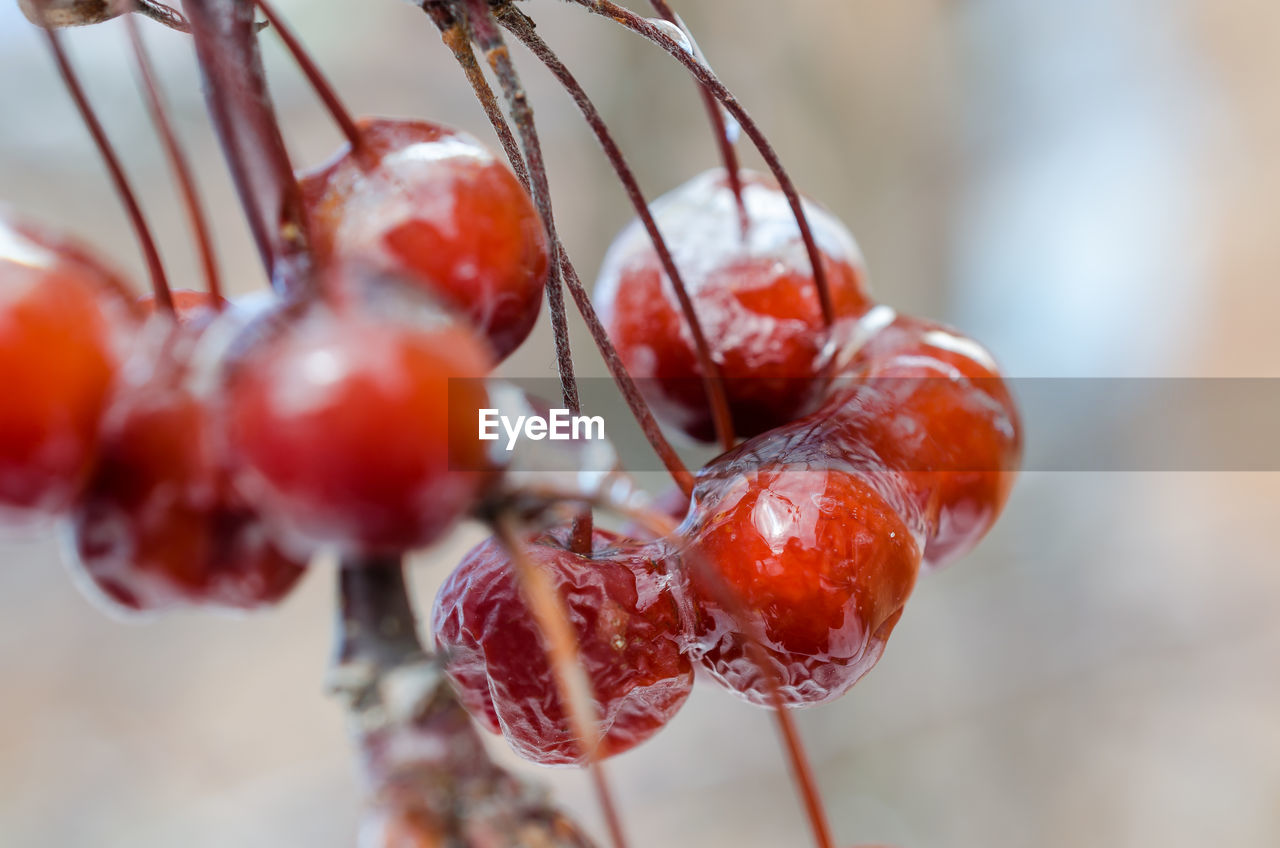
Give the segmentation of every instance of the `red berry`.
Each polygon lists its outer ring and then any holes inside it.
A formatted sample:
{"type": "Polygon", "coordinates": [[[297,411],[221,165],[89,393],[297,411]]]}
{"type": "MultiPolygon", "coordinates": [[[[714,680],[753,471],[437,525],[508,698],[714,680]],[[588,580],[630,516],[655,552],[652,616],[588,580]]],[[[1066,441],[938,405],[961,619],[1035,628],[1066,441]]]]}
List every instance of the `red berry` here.
{"type": "Polygon", "coordinates": [[[777,682],[783,702],[790,705],[822,703],[843,694],[876,663],[914,585],[920,560],[917,533],[882,490],[892,493],[893,481],[831,467],[756,462],[748,451],[729,455],[724,464],[707,466],[696,490],[694,511],[681,529],[688,541],[680,551],[697,615],[696,633],[701,661],[718,681],[754,704],[770,704],[770,687],[777,682]],[[755,638],[773,670],[763,673],[749,642],[755,638]]]}
{"type": "MultiPolygon", "coordinates": [[[[680,615],[666,575],[650,557],[657,549],[621,545],[616,535],[596,530],[592,556],[582,556],[567,550],[567,528],[531,539],[526,550],[535,564],[545,570],[564,599],[576,634],[582,663],[592,685],[603,734],[600,756],[620,754],[648,738],[668,722],[690,694],[693,678],[690,660],[681,652],[684,641],[680,615]]],[[[542,764],[582,764],[583,756],[560,698],[537,626],[522,597],[509,558],[500,543],[491,538],[471,551],[442,587],[433,609],[432,628],[462,702],[488,730],[502,733],[517,753],[542,764]]]]}
{"type": "Polygon", "coordinates": [[[510,170],[475,139],[454,130],[423,122],[365,119],[360,122],[361,147],[344,149],[327,165],[302,177],[301,183],[311,217],[316,253],[323,260],[333,256],[380,261],[420,282],[447,304],[465,314],[489,341],[499,359],[505,358],[527,338],[537,318],[549,262],[544,228],[531,200],[510,170]]]}
{"type": "Polygon", "coordinates": [[[0,217],[0,385],[5,399],[0,404],[0,525],[25,524],[64,510],[80,490],[96,450],[98,425],[119,365],[124,343],[137,325],[137,314],[118,279],[81,249],[0,217]]]}
{"type": "Polygon", "coordinates": [[[207,404],[190,389],[185,358],[195,333],[167,328],[153,348],[144,351],[150,365],[143,374],[137,364],[130,365],[130,380],[121,387],[108,412],[102,432],[99,458],[87,489],[72,512],[75,545],[81,569],[107,598],[132,611],[152,611],[181,606],[210,606],[250,610],[282,599],[302,576],[304,564],[278,550],[261,519],[233,492],[207,404]]]}
{"type": "Polygon", "coordinates": [[[436,317],[416,325],[351,303],[330,306],[317,303],[250,346],[228,372],[226,391],[227,434],[240,468],[241,491],[291,540],[306,548],[328,544],[352,552],[398,552],[434,542],[472,506],[485,479],[486,455],[477,437],[478,410],[486,405],[485,379],[490,365],[483,343],[469,330],[436,317]]]}
{"type": "MultiPolygon", "coordinates": [[[[749,437],[790,421],[809,410],[820,394],[822,373],[828,361],[827,337],[811,267],[796,222],[783,193],[759,174],[742,173],[750,228],[743,234],[735,200],[723,171],[709,171],[656,201],[651,208],[684,281],[715,360],[721,366],[736,433],[749,437]]],[[[594,297],[618,352],[659,416],[696,438],[708,441],[715,435],[692,339],[674,290],[643,227],[636,220],[618,236],[606,257],[594,297]]],[[[807,212],[824,259],[835,312],[838,317],[860,316],[869,306],[860,253],[851,235],[831,214],[809,203],[807,212]]]]}
{"type": "Polygon", "coordinates": [[[848,368],[854,384],[843,383],[834,390],[832,401],[822,408],[836,421],[843,422],[842,442],[873,453],[885,467],[900,472],[929,525],[924,558],[937,567],[971,550],[994,524],[1010,494],[1021,457],[1021,434],[1017,409],[992,357],[980,345],[948,327],[914,318],[900,317],[869,340],[848,368]]]}

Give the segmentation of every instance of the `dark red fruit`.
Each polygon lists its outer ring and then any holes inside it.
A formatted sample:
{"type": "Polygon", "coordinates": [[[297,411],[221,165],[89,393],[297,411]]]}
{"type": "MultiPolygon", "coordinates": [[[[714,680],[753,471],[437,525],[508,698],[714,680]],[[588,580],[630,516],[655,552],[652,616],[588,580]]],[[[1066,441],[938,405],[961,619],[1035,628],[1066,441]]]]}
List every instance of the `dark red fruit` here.
{"type": "Polygon", "coordinates": [[[941,324],[902,316],[870,339],[847,369],[851,379],[834,388],[831,401],[822,409],[842,425],[839,442],[873,454],[885,468],[900,472],[928,524],[924,559],[933,566],[944,564],[970,551],[995,523],[1010,494],[1021,458],[1022,440],[1017,409],[991,355],[974,341],[941,324]]]}
{"type": "Polygon", "coordinates": [[[696,633],[701,661],[718,681],[754,704],[771,704],[770,689],[777,684],[782,701],[790,706],[823,703],[844,693],[875,665],[914,585],[921,557],[917,533],[879,489],[893,483],[833,467],[756,463],[748,459],[733,470],[709,465],[695,492],[695,510],[680,530],[687,540],[680,553],[697,613],[696,633]],[[752,639],[762,648],[769,667],[761,670],[759,651],[749,647],[752,639]]]}
{"type": "MultiPolygon", "coordinates": [[[[716,362],[721,366],[736,433],[747,438],[783,424],[808,411],[819,398],[830,350],[812,270],[797,225],[783,193],[760,175],[743,172],[744,198],[750,224],[744,235],[736,202],[723,171],[710,171],[657,200],[651,207],[685,284],[716,362]]],[[[715,435],[692,339],[673,288],[643,227],[635,221],[618,236],[605,259],[594,297],[618,352],[659,416],[695,438],[710,442],[715,435]]],[[[841,318],[858,316],[869,308],[860,253],[851,235],[832,215],[813,205],[806,208],[825,263],[835,314],[841,318]]]]}
{"type": "Polygon", "coordinates": [[[486,478],[487,457],[477,437],[478,410],[486,405],[485,378],[491,365],[482,341],[468,329],[440,319],[415,324],[388,317],[352,302],[333,306],[316,304],[251,346],[229,371],[225,390],[228,441],[238,462],[241,491],[293,542],[305,549],[327,544],[352,553],[397,552],[430,544],[445,532],[472,506],[486,478]]]}
{"type": "Polygon", "coordinates": [[[78,247],[0,217],[0,390],[5,398],[0,403],[0,526],[28,524],[64,510],[82,488],[96,449],[98,427],[127,342],[137,325],[137,313],[118,278],[78,247]]]}
{"type": "Polygon", "coordinates": [[[301,577],[306,563],[287,556],[275,545],[261,518],[234,493],[207,403],[190,389],[185,362],[195,331],[164,328],[154,346],[139,353],[129,370],[129,381],[122,385],[105,418],[97,463],[87,489],[71,512],[78,566],[104,596],[130,611],[149,611],[192,606],[250,609],[280,601],[301,577]]]}
{"type": "MultiPolygon", "coordinates": [[[[537,566],[544,569],[564,599],[577,637],[582,664],[592,685],[603,737],[598,756],[610,756],[627,750],[651,736],[671,719],[690,693],[693,679],[691,661],[682,652],[684,640],[679,612],[666,575],[650,556],[658,550],[622,543],[612,533],[596,530],[592,556],[580,556],[567,549],[567,528],[531,539],[526,551],[537,566]]],[[[442,587],[433,609],[432,628],[462,702],[489,730],[503,734],[517,754],[543,764],[582,764],[585,758],[562,704],[538,628],[521,595],[508,555],[499,542],[490,539],[471,551],[442,587]]]]}
{"type": "Polygon", "coordinates": [[[466,134],[425,122],[367,119],[360,121],[361,147],[344,149],[327,165],[302,177],[301,183],[309,210],[318,258],[373,260],[414,279],[470,319],[490,343],[499,359],[505,358],[526,339],[537,318],[549,264],[544,228],[530,199],[512,172],[481,144],[466,134]]]}

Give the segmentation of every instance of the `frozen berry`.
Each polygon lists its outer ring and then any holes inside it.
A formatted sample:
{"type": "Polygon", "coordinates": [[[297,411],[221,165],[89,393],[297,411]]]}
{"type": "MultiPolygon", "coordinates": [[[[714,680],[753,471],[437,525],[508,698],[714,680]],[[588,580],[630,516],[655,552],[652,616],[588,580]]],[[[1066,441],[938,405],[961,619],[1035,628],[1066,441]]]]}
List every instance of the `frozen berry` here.
{"type": "MultiPolygon", "coordinates": [[[[608,532],[596,530],[592,556],[579,555],[569,551],[567,527],[531,540],[526,549],[535,566],[544,569],[563,598],[578,640],[579,655],[593,690],[603,738],[597,756],[610,756],[627,750],[651,736],[671,719],[690,693],[693,677],[690,660],[681,652],[684,641],[680,615],[666,575],[651,556],[658,550],[621,542],[608,532]]],[[[541,764],[582,764],[584,756],[558,692],[540,632],[522,597],[506,550],[492,538],[469,552],[441,589],[433,611],[432,628],[463,703],[488,730],[502,733],[517,753],[541,764]]]]}

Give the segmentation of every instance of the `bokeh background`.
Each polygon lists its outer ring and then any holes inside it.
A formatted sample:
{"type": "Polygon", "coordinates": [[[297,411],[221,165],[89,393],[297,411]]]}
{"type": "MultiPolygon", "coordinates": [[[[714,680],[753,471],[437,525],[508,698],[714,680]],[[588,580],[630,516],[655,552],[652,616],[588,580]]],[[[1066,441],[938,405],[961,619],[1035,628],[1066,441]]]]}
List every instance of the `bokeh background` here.
{"type": "MultiPolygon", "coordinates": [[[[713,64],[766,128],[802,187],[848,221],[863,246],[878,296],[902,309],[953,322],[985,341],[1015,377],[1280,376],[1280,5],[1266,0],[894,0],[690,0],[679,4],[713,64]]],[[[885,842],[912,848],[1280,846],[1280,574],[1275,551],[1280,475],[1259,473],[1026,473],[1003,520],[976,554],[921,581],[881,665],[840,703],[799,714],[841,843],[885,842]]],[[[360,798],[339,706],[322,696],[332,608],[331,571],[321,566],[278,612],[244,619],[190,615],[125,625],[86,603],[68,579],[53,537],[0,542],[0,844],[17,848],[336,848],[353,845],[360,798]]],[[[636,845],[771,847],[806,845],[806,830],[768,717],[704,683],[667,731],[610,765],[636,845]]],[[[11,3],[0,5],[0,199],[26,214],[80,234],[141,280],[141,262],[103,171],[36,35],[11,3]]],[[[554,0],[532,0],[526,7],[598,101],[652,194],[669,189],[714,163],[695,90],[665,56],[607,23],[554,0]]],[[[279,1],[358,112],[429,117],[489,137],[483,117],[421,12],[404,2],[279,1]]],[[[76,60],[137,183],[176,280],[200,279],[178,204],[138,99],[119,22],[69,34],[76,60]]],[[[630,211],[569,101],[518,51],[541,123],[563,235],[588,278],[630,211]]],[[[184,37],[146,26],[176,118],[197,162],[232,290],[260,288],[263,280],[202,110],[198,78],[184,37]]],[[[265,41],[274,92],[297,164],[317,163],[340,139],[269,33],[265,41]]],[[[415,591],[422,606],[480,529],[466,526],[417,566],[415,591]]],[[[599,822],[582,774],[512,765],[549,784],[588,824],[599,822]]],[[[507,372],[524,378],[552,375],[545,328],[507,372]]],[[[1128,410],[1134,437],[1161,425],[1160,409],[1128,410]]],[[[577,333],[582,370],[602,374],[584,334],[577,333]]]]}

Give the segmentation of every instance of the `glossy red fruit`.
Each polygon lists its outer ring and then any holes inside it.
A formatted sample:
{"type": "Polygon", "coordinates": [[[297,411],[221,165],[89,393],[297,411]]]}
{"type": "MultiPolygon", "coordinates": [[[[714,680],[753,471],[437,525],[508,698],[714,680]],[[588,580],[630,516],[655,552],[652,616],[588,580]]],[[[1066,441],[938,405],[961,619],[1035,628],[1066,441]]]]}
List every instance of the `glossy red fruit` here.
{"type": "Polygon", "coordinates": [[[359,122],[362,145],[359,150],[344,149],[328,164],[302,177],[301,183],[313,227],[314,245],[319,258],[362,259],[384,263],[393,271],[410,276],[469,319],[489,341],[499,359],[505,358],[526,339],[537,318],[549,264],[544,228],[530,198],[508,168],[471,136],[437,125],[416,121],[365,119],[359,122]]]}
{"type": "Polygon", "coordinates": [[[478,410],[486,405],[485,379],[491,365],[482,341],[469,329],[435,318],[435,323],[412,324],[351,303],[333,307],[317,303],[249,347],[229,370],[225,387],[226,427],[230,447],[238,464],[240,490],[300,549],[328,546],[355,553],[393,553],[433,543],[470,509],[486,479],[488,460],[478,436],[478,410]]]}
{"type": "MultiPolygon", "coordinates": [[[[790,421],[809,410],[820,396],[822,372],[829,360],[830,349],[811,268],[796,222],[782,192],[757,173],[742,173],[749,226],[744,235],[736,203],[723,171],[709,171],[659,199],[651,209],[670,247],[715,358],[722,369],[736,433],[747,438],[790,421]]],[[[643,227],[636,220],[619,235],[606,256],[595,290],[595,301],[623,361],[639,381],[657,415],[695,438],[709,441],[715,436],[692,340],[674,290],[643,227]]],[[[843,318],[861,315],[870,306],[859,248],[843,225],[823,209],[805,204],[824,261],[836,316],[843,318]]]]}
{"type": "MultiPolygon", "coordinates": [[[[595,531],[593,556],[581,556],[567,550],[567,528],[532,539],[527,548],[531,560],[545,570],[564,599],[577,637],[581,659],[594,693],[603,735],[600,757],[620,753],[647,739],[669,721],[690,694],[693,678],[690,659],[681,652],[685,642],[679,612],[666,575],[650,557],[659,549],[621,542],[611,532],[595,531]]],[[[506,550],[492,538],[469,552],[441,589],[432,614],[432,628],[462,702],[479,721],[493,732],[501,732],[519,755],[542,764],[582,764],[583,755],[560,699],[538,628],[524,602],[506,550]]]]}
{"type": "Polygon", "coordinates": [[[5,398],[0,403],[0,527],[34,523],[65,509],[81,489],[96,450],[98,427],[128,339],[138,324],[136,311],[119,279],[80,248],[0,216],[0,390],[5,398]]]}
{"type": "Polygon", "coordinates": [[[900,317],[869,339],[846,371],[851,378],[833,389],[831,402],[822,408],[832,419],[843,423],[838,441],[859,451],[870,452],[888,469],[901,472],[912,495],[929,524],[924,558],[933,566],[944,564],[970,551],[992,527],[1006,503],[1017,475],[1022,449],[1021,427],[1016,406],[993,358],[982,346],[949,327],[919,319],[900,317]]]}
{"type": "Polygon", "coordinates": [[[914,585],[920,561],[919,529],[902,517],[896,497],[885,497],[895,482],[820,464],[782,465],[755,459],[748,450],[707,467],[695,492],[695,509],[680,530],[686,541],[680,554],[695,609],[699,658],[721,684],[755,704],[771,704],[770,689],[777,684],[782,701],[790,706],[823,703],[844,693],[875,665],[914,585]],[[762,671],[753,641],[762,649],[769,665],[762,671]]]}
{"type": "Polygon", "coordinates": [[[208,404],[190,388],[187,361],[194,330],[156,327],[153,340],[130,367],[128,380],[120,387],[105,418],[98,460],[87,488],[72,510],[72,527],[79,568],[106,598],[129,611],[150,611],[193,606],[250,610],[282,600],[303,574],[305,563],[279,550],[260,517],[234,493],[208,404]]]}

